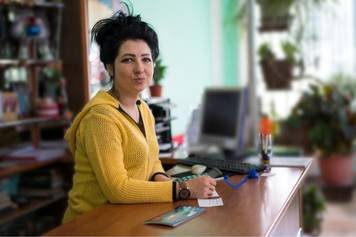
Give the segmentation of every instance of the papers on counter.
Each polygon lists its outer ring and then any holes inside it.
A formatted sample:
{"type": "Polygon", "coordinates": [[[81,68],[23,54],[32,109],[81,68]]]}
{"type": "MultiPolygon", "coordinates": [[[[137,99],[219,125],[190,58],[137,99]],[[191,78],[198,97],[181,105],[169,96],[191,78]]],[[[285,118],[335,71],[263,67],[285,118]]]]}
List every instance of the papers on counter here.
{"type": "Polygon", "coordinates": [[[215,191],[211,197],[212,198],[204,199],[198,199],[198,205],[201,207],[208,207],[219,206],[223,206],[223,202],[222,198],[220,198],[218,193],[215,191]]]}
{"type": "Polygon", "coordinates": [[[223,206],[223,202],[221,198],[214,198],[212,199],[198,199],[198,203],[200,207],[208,207],[219,206],[223,206]]]}

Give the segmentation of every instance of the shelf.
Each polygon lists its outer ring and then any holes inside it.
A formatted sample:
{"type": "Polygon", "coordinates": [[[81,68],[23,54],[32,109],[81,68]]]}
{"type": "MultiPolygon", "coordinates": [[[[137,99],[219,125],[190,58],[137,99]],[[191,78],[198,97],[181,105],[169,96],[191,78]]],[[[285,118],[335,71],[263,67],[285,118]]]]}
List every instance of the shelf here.
{"type": "Polygon", "coordinates": [[[0,162],[8,162],[9,165],[6,167],[1,167],[0,170],[0,179],[24,172],[29,171],[48,166],[62,160],[65,155],[65,151],[62,152],[64,152],[63,157],[58,157],[44,161],[9,161],[11,160],[1,161],[0,159],[0,162]]]}
{"type": "Polygon", "coordinates": [[[2,59],[4,58],[0,59],[0,69],[1,67],[20,66],[44,66],[49,65],[56,66],[60,67],[62,65],[62,61],[58,59],[48,60],[44,60],[38,59],[40,60],[32,59],[2,59]]]}
{"type": "Polygon", "coordinates": [[[38,124],[42,124],[40,125],[55,123],[66,124],[70,123],[68,122],[70,121],[62,117],[48,118],[43,117],[39,117],[35,118],[21,119],[15,121],[5,122],[0,122],[0,128],[12,127],[17,126],[29,125],[38,124]]]}
{"type": "Polygon", "coordinates": [[[15,147],[5,148],[0,150],[0,179],[16,174],[23,172],[29,171],[51,165],[57,162],[62,162],[64,161],[68,163],[72,160],[71,155],[69,154],[66,142],[62,141],[42,141],[40,150],[43,149],[45,153],[38,152],[32,153],[31,149],[26,150],[27,147],[31,147],[31,143],[25,143],[21,145],[15,147]],[[30,154],[38,156],[38,160],[27,158],[16,158],[16,150],[18,155],[21,150],[27,152],[26,154],[30,155],[30,154]],[[53,152],[47,152],[51,150],[53,152]],[[12,156],[14,158],[8,158],[12,156]]]}
{"type": "Polygon", "coordinates": [[[62,192],[57,194],[53,197],[44,199],[32,199],[31,203],[22,207],[19,207],[13,210],[10,210],[0,214],[0,226],[15,219],[30,213],[37,210],[41,208],[49,205],[66,197],[66,195],[64,191],[62,192]]]}
{"type": "Polygon", "coordinates": [[[57,2],[59,3],[52,2],[54,3],[49,2],[39,3],[28,3],[10,2],[7,1],[0,3],[0,6],[10,6],[17,7],[30,8],[34,7],[43,8],[62,8],[65,6],[63,5],[65,4],[57,2]]]}
{"type": "Polygon", "coordinates": [[[156,133],[160,133],[166,131],[170,131],[171,128],[169,127],[158,127],[160,128],[156,128],[156,133]]]}
{"type": "Polygon", "coordinates": [[[168,98],[158,97],[151,97],[152,98],[148,98],[146,101],[148,105],[159,104],[170,104],[170,100],[168,98]]]}
{"type": "Polygon", "coordinates": [[[169,117],[161,118],[157,117],[159,118],[155,118],[156,123],[160,123],[163,122],[164,123],[165,122],[172,121],[178,118],[176,117],[169,117]]]}

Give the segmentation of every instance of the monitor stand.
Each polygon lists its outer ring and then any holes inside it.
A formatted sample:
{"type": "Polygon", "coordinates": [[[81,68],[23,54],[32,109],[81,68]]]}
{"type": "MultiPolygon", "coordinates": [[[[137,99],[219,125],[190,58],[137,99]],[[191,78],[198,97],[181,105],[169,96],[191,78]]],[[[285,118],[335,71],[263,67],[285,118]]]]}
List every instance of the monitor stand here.
{"type": "Polygon", "coordinates": [[[234,150],[224,149],[223,148],[223,152],[222,152],[224,156],[228,158],[229,157],[233,157],[235,155],[235,151],[234,150]]]}
{"type": "Polygon", "coordinates": [[[219,147],[218,146],[203,144],[196,144],[188,147],[188,151],[189,155],[202,155],[217,154],[221,154],[223,153],[219,147]]]}

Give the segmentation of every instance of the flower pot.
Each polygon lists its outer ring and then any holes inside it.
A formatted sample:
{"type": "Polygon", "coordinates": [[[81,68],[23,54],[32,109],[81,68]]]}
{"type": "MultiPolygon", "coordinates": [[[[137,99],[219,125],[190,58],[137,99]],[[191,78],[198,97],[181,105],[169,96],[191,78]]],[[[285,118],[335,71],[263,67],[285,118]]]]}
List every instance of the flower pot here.
{"type": "Polygon", "coordinates": [[[264,16],[264,12],[262,12],[261,23],[259,29],[260,32],[282,31],[288,31],[292,21],[292,18],[290,14],[278,15],[272,16],[274,15],[265,14],[264,16]]]}
{"type": "Polygon", "coordinates": [[[293,66],[289,61],[285,60],[266,59],[261,61],[262,70],[267,89],[272,90],[277,90],[290,89],[291,83],[292,78],[293,66]]]}
{"type": "Polygon", "coordinates": [[[333,187],[351,187],[353,182],[352,158],[353,154],[346,155],[336,154],[326,156],[319,156],[319,164],[321,177],[322,181],[326,186],[333,187]]]}
{"type": "Polygon", "coordinates": [[[150,93],[151,97],[161,97],[162,95],[162,86],[160,85],[153,85],[149,87],[150,89],[150,93]]]}
{"type": "Polygon", "coordinates": [[[260,18],[260,29],[259,27],[260,32],[279,31],[288,31],[289,28],[293,19],[293,18],[290,12],[293,2],[289,1],[279,1],[261,0],[256,1],[259,3],[261,17],[260,18]]]}

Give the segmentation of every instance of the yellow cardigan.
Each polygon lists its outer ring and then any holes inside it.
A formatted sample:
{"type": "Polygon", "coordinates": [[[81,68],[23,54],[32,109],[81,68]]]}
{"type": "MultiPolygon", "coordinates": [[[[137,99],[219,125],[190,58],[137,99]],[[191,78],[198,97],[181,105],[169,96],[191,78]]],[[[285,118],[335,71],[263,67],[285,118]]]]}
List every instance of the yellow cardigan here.
{"type": "Polygon", "coordinates": [[[141,101],[139,108],[145,128],[146,138],[134,121],[129,120],[124,114],[118,111],[119,101],[106,92],[101,91],[92,99],[88,103],[76,117],[72,125],[67,131],[65,136],[75,160],[75,171],[72,188],[69,194],[68,206],[62,222],[67,222],[76,216],[88,211],[105,203],[134,203],[157,202],[172,202],[172,181],[158,182],[149,181],[153,174],[157,172],[165,172],[158,157],[159,151],[152,114],[147,104],[141,101]]]}

